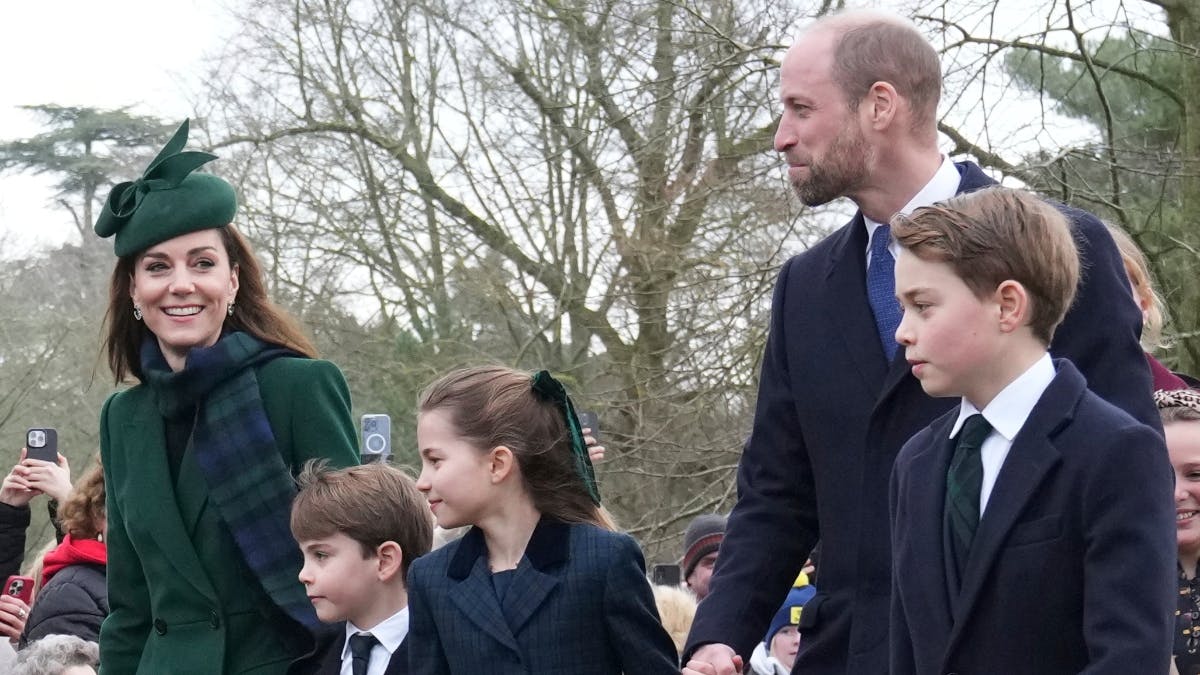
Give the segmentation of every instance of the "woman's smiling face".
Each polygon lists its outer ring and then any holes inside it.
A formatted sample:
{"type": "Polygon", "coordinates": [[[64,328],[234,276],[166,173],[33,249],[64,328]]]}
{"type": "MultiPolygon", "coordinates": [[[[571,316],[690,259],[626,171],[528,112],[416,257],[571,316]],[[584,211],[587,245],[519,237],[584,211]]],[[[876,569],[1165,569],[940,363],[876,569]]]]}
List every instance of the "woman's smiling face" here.
{"type": "Polygon", "coordinates": [[[166,359],[172,370],[182,370],[189,349],[212,346],[219,338],[228,308],[236,296],[238,285],[237,268],[231,265],[225,245],[218,229],[207,229],[179,236],[151,247],[140,255],[134,267],[130,292],[134,303],[140,310],[147,328],[154,334],[166,359]]]}

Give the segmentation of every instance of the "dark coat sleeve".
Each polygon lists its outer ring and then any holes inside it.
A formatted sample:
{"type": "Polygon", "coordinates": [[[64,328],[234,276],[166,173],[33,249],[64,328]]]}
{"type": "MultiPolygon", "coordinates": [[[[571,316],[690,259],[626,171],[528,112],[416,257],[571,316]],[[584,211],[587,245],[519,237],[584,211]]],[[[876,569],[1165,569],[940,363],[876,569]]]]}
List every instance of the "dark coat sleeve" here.
{"type": "Polygon", "coordinates": [[[1152,378],[1140,342],[1141,314],[1132,298],[1129,284],[1119,252],[1105,225],[1094,216],[1081,210],[1059,205],[1060,209],[1072,220],[1081,260],[1081,280],[1071,309],[1055,333],[1050,350],[1054,356],[1069,359],[1085,376],[1089,389],[1104,399],[1122,409],[1139,421],[1161,432],[1161,422],[1152,398],[1152,378]]]}
{"type": "Polygon", "coordinates": [[[18,574],[23,560],[26,538],[26,532],[31,520],[31,512],[29,506],[15,507],[5,504],[0,504],[0,582],[12,575],[18,574]]]}
{"type": "Polygon", "coordinates": [[[604,615],[610,641],[615,647],[624,673],[630,673],[674,675],[679,672],[678,655],[673,642],[661,623],[651,587],[647,581],[643,555],[637,544],[630,536],[620,536],[617,554],[608,569],[604,603],[604,615]]]}
{"type": "Polygon", "coordinates": [[[737,476],[738,500],[729,518],[708,597],[701,602],[683,654],[684,665],[697,647],[709,643],[728,644],[747,661],[807,556],[819,538],[814,474],[795,408],[788,362],[785,311],[789,271],[796,262],[794,258],[781,272],[776,283],[768,338],[764,354],[753,431],[740,459],[737,476]],[[704,611],[706,606],[720,608],[720,612],[704,611]]]}

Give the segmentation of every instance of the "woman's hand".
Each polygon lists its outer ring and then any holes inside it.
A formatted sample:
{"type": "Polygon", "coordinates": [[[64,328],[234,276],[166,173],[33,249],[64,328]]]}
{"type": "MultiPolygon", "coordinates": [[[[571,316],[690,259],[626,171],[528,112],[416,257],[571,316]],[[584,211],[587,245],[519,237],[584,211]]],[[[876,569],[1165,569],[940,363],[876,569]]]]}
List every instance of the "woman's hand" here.
{"type": "Polygon", "coordinates": [[[56,463],[33,459],[25,458],[14,471],[19,469],[23,470],[23,477],[30,487],[40,493],[44,493],[61,504],[68,498],[72,490],[69,461],[60,452],[56,463]]]}
{"type": "MultiPolygon", "coordinates": [[[[29,485],[23,474],[22,465],[18,462],[0,484],[0,503],[19,508],[27,505],[36,494],[29,485]]],[[[21,455],[21,461],[25,459],[26,450],[22,448],[21,455]]]]}
{"type": "Polygon", "coordinates": [[[587,449],[590,460],[594,463],[603,460],[605,455],[605,446],[599,445],[596,438],[591,435],[591,428],[583,426],[582,431],[584,438],[585,445],[587,449]]]}
{"type": "Polygon", "coordinates": [[[0,595],[0,635],[4,636],[14,643],[18,640],[24,629],[30,607],[25,602],[15,597],[7,595],[0,595]]]}

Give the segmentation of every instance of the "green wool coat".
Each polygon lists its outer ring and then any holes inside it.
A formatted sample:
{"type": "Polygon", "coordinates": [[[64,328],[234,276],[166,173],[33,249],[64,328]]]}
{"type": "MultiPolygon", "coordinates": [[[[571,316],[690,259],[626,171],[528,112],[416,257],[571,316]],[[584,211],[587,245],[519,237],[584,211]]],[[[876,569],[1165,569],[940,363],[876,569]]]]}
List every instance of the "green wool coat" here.
{"type": "MultiPolygon", "coordinates": [[[[190,452],[183,457],[176,486],[172,482],[166,448],[164,424],[149,386],[139,385],[110,396],[101,415],[101,448],[107,495],[108,588],[111,611],[100,632],[102,675],[154,674],[195,675],[284,673],[290,661],[302,655],[308,639],[297,624],[276,608],[249,569],[210,497],[206,481],[190,452]]],[[[283,460],[296,475],[307,460],[325,457],[333,467],[359,463],[348,388],[339,369],[327,361],[278,357],[257,369],[262,400],[283,460]]]]}

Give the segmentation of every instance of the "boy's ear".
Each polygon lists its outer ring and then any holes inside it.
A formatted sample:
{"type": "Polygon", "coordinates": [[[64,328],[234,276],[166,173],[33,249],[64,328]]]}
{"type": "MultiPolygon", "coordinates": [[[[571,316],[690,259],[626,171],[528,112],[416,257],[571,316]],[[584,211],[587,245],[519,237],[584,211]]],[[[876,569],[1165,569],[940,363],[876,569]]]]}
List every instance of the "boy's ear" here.
{"type": "Polygon", "coordinates": [[[403,553],[401,548],[396,542],[388,540],[376,548],[377,571],[378,579],[383,582],[387,582],[399,574],[403,566],[403,553]]]}
{"type": "Polygon", "coordinates": [[[1020,282],[1010,279],[1002,282],[998,286],[994,296],[1000,311],[999,318],[999,327],[1002,333],[1010,333],[1029,323],[1031,309],[1030,298],[1026,289],[1020,282]]]}
{"type": "Polygon", "coordinates": [[[500,483],[512,473],[516,463],[516,459],[514,453],[504,445],[493,447],[489,454],[489,468],[491,475],[491,482],[494,484],[500,483]]]}

